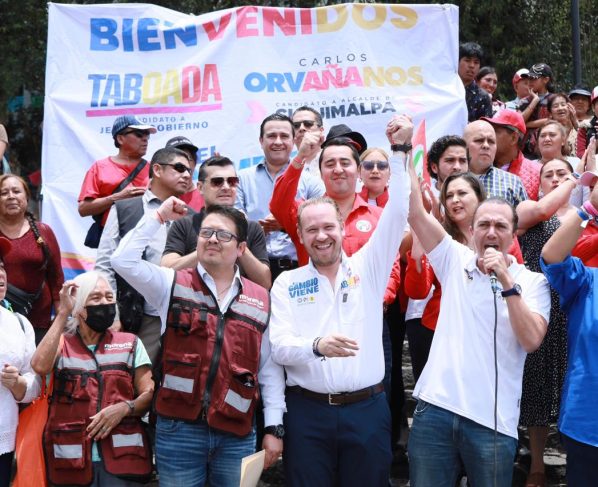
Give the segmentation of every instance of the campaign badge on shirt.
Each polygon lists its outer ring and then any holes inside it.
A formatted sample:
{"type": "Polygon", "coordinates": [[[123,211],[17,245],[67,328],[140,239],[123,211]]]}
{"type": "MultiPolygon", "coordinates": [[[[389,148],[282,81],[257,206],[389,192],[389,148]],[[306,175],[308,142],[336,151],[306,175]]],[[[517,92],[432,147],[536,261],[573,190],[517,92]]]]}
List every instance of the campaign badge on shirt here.
{"type": "Polygon", "coordinates": [[[358,220],[355,225],[357,230],[364,233],[370,232],[372,228],[372,225],[369,221],[365,220],[358,220]]]}
{"type": "Polygon", "coordinates": [[[360,277],[357,275],[353,275],[355,276],[350,276],[346,279],[341,282],[341,292],[343,292],[342,298],[342,302],[345,303],[348,301],[348,294],[349,290],[354,289],[359,286],[360,281],[360,277]]]}
{"type": "Polygon", "coordinates": [[[295,282],[289,285],[289,298],[296,300],[297,304],[301,305],[308,304],[312,304],[316,302],[315,296],[319,291],[319,285],[318,278],[315,277],[302,282],[295,282]]]}

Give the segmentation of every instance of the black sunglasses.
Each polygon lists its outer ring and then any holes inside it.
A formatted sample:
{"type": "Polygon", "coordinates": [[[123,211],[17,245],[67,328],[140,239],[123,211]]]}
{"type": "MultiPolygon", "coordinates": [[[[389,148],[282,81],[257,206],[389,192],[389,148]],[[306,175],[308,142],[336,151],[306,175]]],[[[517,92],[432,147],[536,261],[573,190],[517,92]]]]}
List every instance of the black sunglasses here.
{"type": "Polygon", "coordinates": [[[218,188],[223,187],[225,180],[229,187],[234,188],[238,186],[239,182],[239,177],[214,177],[207,180],[212,187],[218,188]]]}
{"type": "Polygon", "coordinates": [[[308,129],[312,128],[315,124],[316,126],[316,121],[308,120],[305,120],[301,121],[293,122],[292,124],[295,130],[299,130],[302,124],[308,129]]]}
{"type": "Polygon", "coordinates": [[[125,131],[127,132],[122,132],[121,135],[125,135],[133,134],[138,138],[142,138],[150,135],[150,132],[147,130],[134,129],[136,130],[125,131]]]}
{"type": "Polygon", "coordinates": [[[389,168],[389,163],[386,161],[363,161],[361,164],[363,168],[367,171],[372,171],[376,165],[379,171],[385,170],[389,168]]]}
{"type": "Polygon", "coordinates": [[[218,230],[210,228],[201,228],[199,231],[199,236],[206,239],[209,239],[215,234],[218,241],[221,242],[229,242],[233,239],[239,239],[236,235],[224,230],[218,230]]]}
{"type": "Polygon", "coordinates": [[[190,175],[191,173],[191,169],[183,164],[179,162],[174,164],[170,163],[158,163],[159,165],[166,166],[170,166],[178,172],[183,174],[186,170],[190,175]]]}

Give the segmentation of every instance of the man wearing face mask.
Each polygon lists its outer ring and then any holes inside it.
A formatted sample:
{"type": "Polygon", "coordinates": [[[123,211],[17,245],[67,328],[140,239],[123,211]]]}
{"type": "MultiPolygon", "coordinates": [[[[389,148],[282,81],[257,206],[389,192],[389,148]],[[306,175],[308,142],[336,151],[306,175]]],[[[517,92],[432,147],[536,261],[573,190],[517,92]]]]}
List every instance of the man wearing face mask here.
{"type": "Polygon", "coordinates": [[[105,276],[93,270],[80,275],[64,284],[60,292],[60,306],[54,322],[32,357],[31,366],[41,376],[54,371],[54,384],[44,436],[44,445],[48,479],[53,484],[109,486],[126,487],[132,479],[142,482],[148,480],[152,471],[150,442],[140,420],[149,408],[153,392],[151,364],[142,342],[133,334],[109,331],[108,327],[113,323],[116,313],[115,295],[105,276]]]}

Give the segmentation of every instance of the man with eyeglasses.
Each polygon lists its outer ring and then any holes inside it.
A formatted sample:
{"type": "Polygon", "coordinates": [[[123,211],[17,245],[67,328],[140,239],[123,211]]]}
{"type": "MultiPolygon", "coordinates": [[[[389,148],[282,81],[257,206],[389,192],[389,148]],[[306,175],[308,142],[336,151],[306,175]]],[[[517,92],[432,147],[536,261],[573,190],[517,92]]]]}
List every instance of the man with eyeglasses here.
{"type": "Polygon", "coordinates": [[[87,216],[102,215],[101,226],[105,225],[108,215],[108,211],[114,202],[142,195],[146,190],[149,178],[149,168],[148,164],[142,165],[143,157],[147,151],[150,134],[156,134],[156,128],[151,125],[143,123],[132,115],[125,115],[117,118],[114,122],[112,132],[115,147],[118,149],[118,154],[96,161],[87,172],[84,179],[78,200],[78,210],[81,217],[87,216]],[[123,181],[136,170],[138,166],[141,168],[129,184],[118,192],[114,192],[123,181]]]}
{"type": "Polygon", "coordinates": [[[295,135],[294,143],[297,149],[301,154],[304,161],[304,171],[308,172],[318,177],[320,173],[318,161],[319,158],[320,146],[324,139],[324,129],[321,114],[316,110],[307,106],[301,106],[293,112],[292,119],[295,135]],[[307,139],[302,152],[301,145],[307,134],[310,134],[307,139]]]}
{"type": "MultiPolygon", "coordinates": [[[[233,206],[235,202],[239,180],[237,176],[233,162],[228,158],[220,156],[214,156],[205,161],[200,167],[199,174],[198,190],[203,197],[206,208],[215,205],[233,206]]],[[[173,223],[169,231],[160,265],[178,270],[188,268],[194,268],[197,264],[197,236],[205,214],[205,209],[198,213],[187,216],[173,223]]],[[[237,262],[242,275],[268,289],[271,285],[269,262],[265,236],[261,226],[256,221],[248,220],[248,227],[247,246],[237,262]]]]}
{"type": "MultiPolygon", "coordinates": [[[[259,222],[265,232],[271,272],[273,281],[283,271],[295,268],[298,266],[296,249],[288,234],[283,231],[279,223],[270,212],[269,205],[275,182],[285,171],[289,164],[295,134],[292,120],[288,116],[277,113],[273,113],[263,120],[260,127],[260,141],[264,154],[264,161],[254,166],[239,171],[239,184],[235,206],[246,214],[248,218],[259,222]]],[[[310,174],[306,173],[301,176],[295,192],[299,198],[308,199],[322,195],[324,191],[322,181],[310,174]]]]}
{"type": "MultiPolygon", "coordinates": [[[[121,240],[138,222],[144,214],[155,211],[170,196],[180,196],[186,192],[191,178],[190,164],[186,152],[173,148],[159,149],[153,156],[150,165],[151,180],[149,188],[140,196],[116,202],[110,211],[99,245],[95,268],[105,273],[112,287],[116,292],[119,309],[122,315],[129,316],[131,310],[125,308],[131,304],[126,300],[123,293],[129,288],[128,284],[117,277],[110,263],[110,259],[121,240]]],[[[160,321],[157,310],[145,301],[143,305],[143,315],[132,324],[126,318],[121,321],[127,331],[136,333],[143,342],[152,363],[156,361],[160,347],[160,321]]],[[[167,227],[163,226],[156,232],[143,255],[144,260],[159,265],[167,235],[167,227]]]]}
{"type": "Polygon", "coordinates": [[[246,250],[247,220],[241,212],[229,206],[213,205],[206,208],[197,239],[197,260],[193,269],[176,270],[157,266],[142,259],[142,253],[166,222],[182,218],[186,212],[185,204],[174,196],[163,203],[158,210],[145,215],[135,228],[125,237],[112,257],[112,266],[157,309],[162,322],[163,342],[162,367],[155,399],[156,424],[156,460],[162,487],[213,485],[227,487],[239,486],[241,459],[255,451],[254,413],[260,392],[263,400],[266,428],[262,446],[265,450],[265,465],[266,469],[279,458],[283,448],[284,378],[282,368],[271,361],[269,331],[270,304],[267,290],[241,276],[236,262],[246,250]]]}

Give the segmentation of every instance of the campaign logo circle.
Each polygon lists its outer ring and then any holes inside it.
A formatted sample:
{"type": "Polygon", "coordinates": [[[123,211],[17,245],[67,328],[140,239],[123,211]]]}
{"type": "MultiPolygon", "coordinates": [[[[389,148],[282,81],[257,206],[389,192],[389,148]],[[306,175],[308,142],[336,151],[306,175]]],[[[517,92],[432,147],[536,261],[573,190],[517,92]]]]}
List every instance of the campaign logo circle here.
{"type": "Polygon", "coordinates": [[[372,228],[372,226],[370,222],[366,220],[360,220],[356,222],[356,228],[361,232],[369,232],[372,228]]]}

